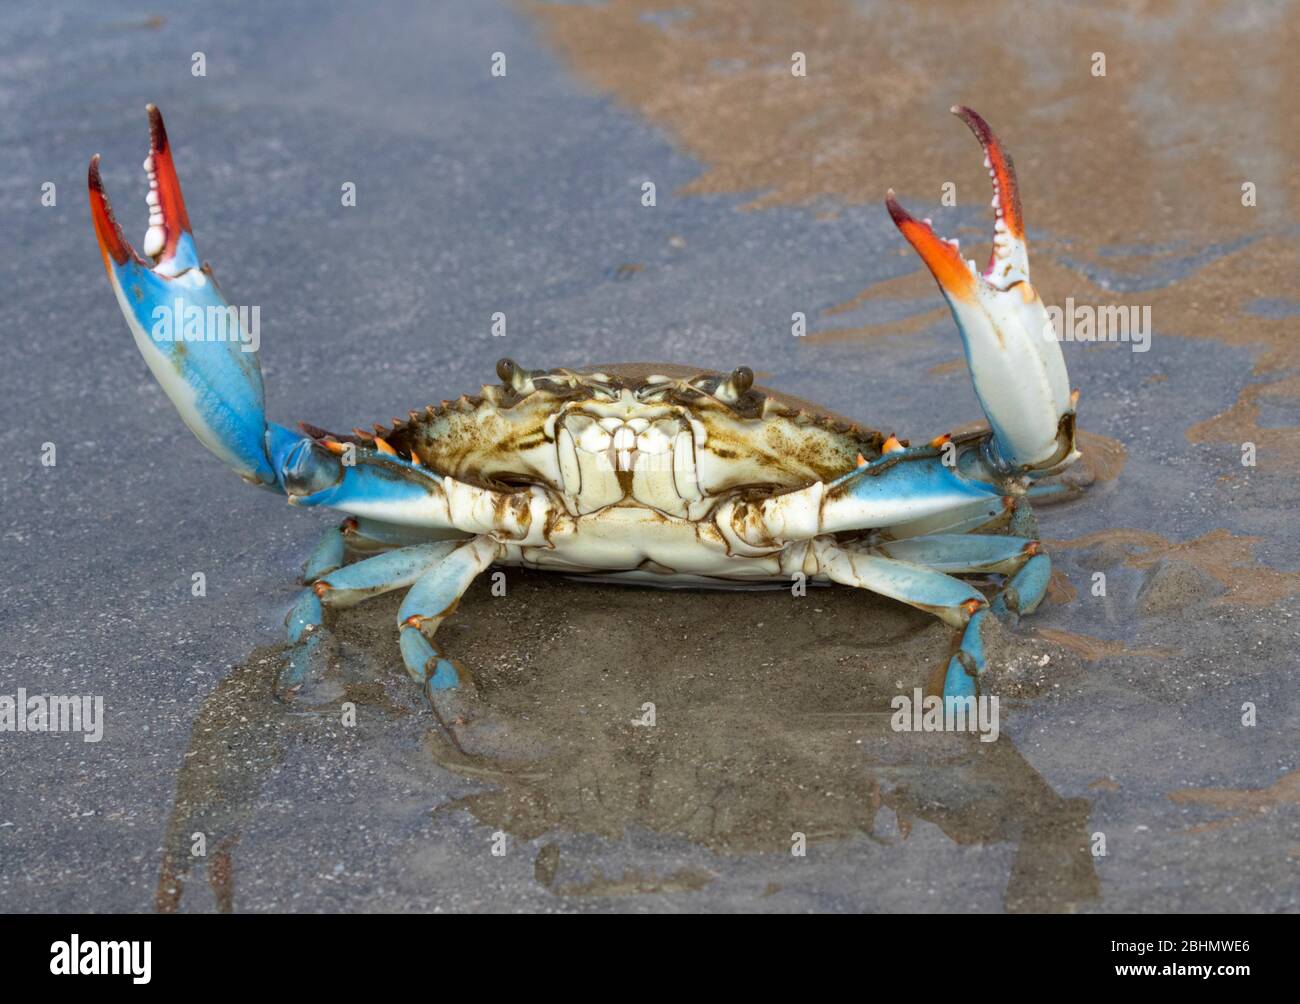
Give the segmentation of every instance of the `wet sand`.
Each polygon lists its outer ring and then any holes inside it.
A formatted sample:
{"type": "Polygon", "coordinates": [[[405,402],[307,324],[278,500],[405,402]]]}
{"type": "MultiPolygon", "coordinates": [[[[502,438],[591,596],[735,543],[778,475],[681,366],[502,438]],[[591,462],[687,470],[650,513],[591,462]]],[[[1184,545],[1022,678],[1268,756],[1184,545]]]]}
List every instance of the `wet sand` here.
{"type": "Polygon", "coordinates": [[[0,474],[7,515],[0,692],[103,693],[109,718],[103,743],[29,734],[0,764],[0,908],[7,910],[530,910],[1292,911],[1297,908],[1296,687],[1298,425],[1295,8],[1212,3],[1108,9],[941,4],[909,9],[821,1],[806,3],[444,5],[418,17],[402,5],[376,4],[363,32],[338,8],[291,3],[215,21],[199,11],[136,24],[77,3],[15,20],[0,101],[13,135],[0,154],[20,255],[0,261],[12,331],[53,333],[0,375],[0,439],[13,457],[36,458],[43,440],[59,443],[60,464],[0,474]],[[1020,170],[1034,281],[1048,303],[1150,305],[1154,329],[1149,353],[1121,344],[1066,344],[1084,434],[1077,497],[1039,514],[1055,570],[1049,599],[1017,628],[991,628],[989,686],[1002,699],[999,740],[891,730],[890,700],[937,684],[953,633],[921,612],[851,589],[728,595],[612,587],[510,571],[503,598],[477,582],[438,638],[476,677],[483,729],[475,756],[451,748],[400,665],[392,597],[341,614],[326,676],[288,705],[271,695],[295,573],[326,520],[245,487],[191,439],[139,361],[106,288],[79,187],[95,150],[132,238],[143,226],[143,101],[163,104],[201,251],[241,301],[265,305],[264,360],[271,417],[350,429],[478,387],[501,354],[538,367],[649,357],[722,368],[748,363],[768,384],[917,440],[979,419],[951,321],[929,278],[879,206],[885,188],[981,253],[992,231],[978,149],[946,108],[970,103],[997,128],[1020,170]],[[44,178],[59,182],[58,207],[31,208],[44,178]],[[193,48],[209,51],[209,77],[188,76],[193,48]],[[508,77],[488,77],[488,54],[508,53],[508,77]],[[511,316],[506,340],[487,335],[496,309],[511,316]],[[807,312],[810,336],[790,338],[791,311],[807,312]],[[637,201],[647,177],[661,193],[653,213],[637,201]],[[355,180],[358,206],[340,211],[338,188],[355,180]],[[792,51],[808,55],[808,77],[789,75],[792,51]],[[957,206],[938,205],[943,182],[957,184],[957,206]],[[1241,205],[1241,182],[1257,183],[1258,205],[1241,205]],[[189,595],[194,571],[206,573],[208,596],[189,595]],[[1107,76],[1089,74],[1094,51],[1107,53],[1107,76]],[[106,72],[128,60],[142,76],[106,72]]]}

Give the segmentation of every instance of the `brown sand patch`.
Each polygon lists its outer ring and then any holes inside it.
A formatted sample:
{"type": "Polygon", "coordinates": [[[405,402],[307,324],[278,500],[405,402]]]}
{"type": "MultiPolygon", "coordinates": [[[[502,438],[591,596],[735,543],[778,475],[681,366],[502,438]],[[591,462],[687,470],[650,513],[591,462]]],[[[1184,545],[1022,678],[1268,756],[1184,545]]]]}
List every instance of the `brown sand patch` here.
{"type": "Polygon", "coordinates": [[[1232,814],[1228,817],[1189,827],[1188,832],[1206,832],[1232,826],[1284,806],[1300,805],[1300,771],[1294,771],[1282,777],[1272,785],[1262,789],[1243,789],[1221,788],[1185,789],[1170,793],[1168,797],[1177,804],[1201,806],[1232,814]]]}
{"type": "Polygon", "coordinates": [[[1095,661],[1115,657],[1146,658],[1165,660],[1176,654],[1173,650],[1166,647],[1131,648],[1122,641],[1109,640],[1053,628],[1039,628],[1034,631],[1037,636],[1060,645],[1077,654],[1086,661],[1095,661]]]}
{"type": "Polygon", "coordinates": [[[938,116],[955,102],[970,104],[1003,130],[1019,163],[1032,223],[1106,243],[1127,243],[1137,233],[1208,240],[1255,229],[1261,215],[1241,206],[1241,181],[1253,180],[1260,189],[1260,207],[1295,217],[1299,179],[1289,167],[1300,159],[1300,137],[1291,126],[1300,73],[1292,54],[1300,47],[1300,21],[1289,4],[1245,14],[1226,0],[1108,5],[982,3],[977,11],[959,0],[890,6],[887,18],[846,0],[718,0],[674,4],[670,13],[652,0],[613,0],[599,6],[531,3],[527,6],[551,43],[584,79],[659,123],[706,166],[685,192],[760,192],[753,205],[805,203],[830,195],[852,202],[876,201],[887,186],[937,197],[943,180],[957,181],[959,197],[986,199],[987,182],[962,130],[938,116]],[[791,75],[794,52],[806,54],[807,76],[791,75]],[[1106,54],[1105,77],[1092,74],[1094,52],[1106,54]]]}
{"type": "Polygon", "coordinates": [[[1262,564],[1254,556],[1254,548],[1263,538],[1238,535],[1218,528],[1190,541],[1174,542],[1156,532],[1134,529],[1113,529],[1099,532],[1070,540],[1050,541],[1049,550],[1084,549],[1105,544],[1115,544],[1130,551],[1124,563],[1133,568],[1147,570],[1167,559],[1185,562],[1205,573],[1228,591],[1209,603],[1229,603],[1247,606],[1270,606],[1300,591],[1300,571],[1279,571],[1262,564]]]}
{"type": "MultiPolygon", "coordinates": [[[[1254,297],[1295,295],[1299,240],[1278,232],[1300,218],[1300,131],[1294,128],[1300,84],[1300,21],[1293,2],[1244,11],[1226,0],[1105,5],[982,3],[977,11],[957,0],[891,7],[887,18],[846,0],[718,0],[676,3],[670,12],[649,0],[613,0],[600,6],[527,3],[547,38],[579,75],[664,128],[705,167],[680,193],[759,193],[749,205],[875,202],[892,185],[921,210],[936,205],[944,182],[956,183],[959,205],[987,204],[988,184],[969,137],[943,114],[954,101],[975,106],[994,124],[1016,159],[1029,224],[1055,236],[1034,245],[1035,282],[1049,303],[1151,305],[1156,335],[1201,338],[1258,350],[1258,373],[1300,369],[1300,340],[1286,333],[1295,322],[1249,315],[1243,308],[1254,297]],[[1158,290],[1123,295],[1106,289],[1059,261],[1060,254],[1124,273],[1245,235],[1265,237],[1158,290]],[[1127,257],[1099,256],[1103,248],[1150,245],[1127,257]],[[794,52],[807,56],[807,76],[791,75],[794,52]],[[1242,206],[1242,184],[1256,185],[1256,206],[1242,206]],[[1105,76],[1092,74],[1095,53],[1105,54],[1105,76]]],[[[1300,398],[1288,379],[1261,389],[1246,388],[1238,406],[1187,431],[1192,442],[1257,442],[1288,469],[1300,469],[1300,429],[1260,429],[1255,404],[1260,393],[1300,398]]],[[[914,273],[883,282],[824,312],[833,317],[874,298],[934,299],[934,286],[920,265],[914,273]]],[[[827,344],[923,330],[935,313],[815,335],[827,344]]]]}
{"type": "Polygon", "coordinates": [[[1064,572],[1057,568],[1053,568],[1051,574],[1046,594],[1046,598],[1049,603],[1064,605],[1073,602],[1077,597],[1077,590],[1067,577],[1064,572]]]}

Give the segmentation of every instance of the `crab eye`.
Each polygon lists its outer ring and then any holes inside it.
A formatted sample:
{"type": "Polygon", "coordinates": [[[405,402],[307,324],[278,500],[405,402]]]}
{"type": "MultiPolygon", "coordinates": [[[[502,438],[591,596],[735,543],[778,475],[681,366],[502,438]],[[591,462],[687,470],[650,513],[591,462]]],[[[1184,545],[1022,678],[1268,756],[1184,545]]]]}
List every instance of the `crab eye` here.
{"type": "Polygon", "coordinates": [[[292,496],[302,496],[311,495],[337,484],[343,477],[342,463],[329,451],[310,439],[302,439],[291,451],[283,464],[283,480],[286,491],[292,496]]]}
{"type": "Polygon", "coordinates": [[[714,394],[718,399],[730,405],[735,405],[740,398],[753,386],[753,371],[747,365],[735,368],[728,378],[719,382],[714,394]]]}

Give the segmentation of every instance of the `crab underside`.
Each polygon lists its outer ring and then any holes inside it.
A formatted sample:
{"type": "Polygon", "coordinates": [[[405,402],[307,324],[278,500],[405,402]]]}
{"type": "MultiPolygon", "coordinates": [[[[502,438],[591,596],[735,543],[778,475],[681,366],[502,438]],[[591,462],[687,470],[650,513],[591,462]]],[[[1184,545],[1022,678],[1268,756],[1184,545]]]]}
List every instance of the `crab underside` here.
{"type": "Polygon", "coordinates": [[[726,373],[647,363],[533,371],[504,359],[496,367],[500,382],[386,425],[339,435],[305,424],[294,430],[267,421],[256,349],[196,251],[161,115],[150,105],[149,226],[142,258],[121,235],[92,158],[89,179],[92,215],[110,282],[140,351],[191,431],[241,476],[304,507],[326,506],[348,514],[343,524],[327,531],[306,562],[304,590],[287,617],[290,655],[281,686],[291,693],[305,682],[324,635],[325,612],[390,590],[408,589],[397,619],[403,660],[445,724],[465,718],[467,676],[434,647],[432,636],[476,576],[495,563],[670,586],[758,587],[798,580],[859,586],[929,611],[961,632],[943,684],[946,696],[972,696],[984,666],[980,627],[989,612],[1013,618],[1033,611],[1045,593],[1050,565],[1040,546],[1030,500],[1055,490],[1037,481],[1074,461],[1074,407],[1059,346],[1031,283],[1014,166],[984,121],[967,108],[954,109],[981,142],[994,189],[995,238],[992,258],[983,272],[888,195],[889,214],[930,268],[956,319],[988,430],[914,446],[758,384],[745,366],[726,373]],[[991,599],[961,576],[977,576],[994,586],[991,599]]]}

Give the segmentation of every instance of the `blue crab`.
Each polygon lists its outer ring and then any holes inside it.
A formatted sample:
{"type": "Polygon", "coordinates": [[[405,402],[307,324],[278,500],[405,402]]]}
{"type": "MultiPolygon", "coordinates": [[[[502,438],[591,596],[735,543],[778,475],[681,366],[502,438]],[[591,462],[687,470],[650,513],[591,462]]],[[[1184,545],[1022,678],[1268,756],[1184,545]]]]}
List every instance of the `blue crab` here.
{"type": "Polygon", "coordinates": [[[402,659],[443,723],[465,720],[469,676],[434,646],[434,634],[476,576],[495,563],[668,586],[760,586],[798,578],[868,589],[927,611],[954,627],[956,644],[944,677],[945,696],[974,695],[985,666],[980,626],[991,613],[1012,618],[1032,612],[1045,594],[1051,567],[1038,539],[1030,499],[1052,488],[1037,482],[1075,460],[1075,401],[1043,304],[1031,283],[1019,194],[1012,161],[982,118],[967,108],[953,108],[981,143],[994,190],[994,251],[983,271],[888,194],[885,203],[895,224],[929,267],[955,318],[987,429],[914,446],[757,384],[745,366],[726,373],[650,363],[531,371],[505,359],[496,366],[500,383],[369,431],[336,434],[305,424],[294,430],[266,420],[260,365],[249,336],[197,253],[161,114],[150,105],[149,227],[140,256],[120,233],[93,157],[88,171],[91,212],[109,280],[139,350],[192,433],[241,477],[302,507],[330,507],[349,516],[326,532],[305,563],[303,591],[286,618],[289,654],[280,684],[291,693],[308,679],[326,628],[326,612],[390,590],[406,589],[397,622],[402,659]],[[977,575],[996,585],[990,599],[962,576],[977,575]]]}

